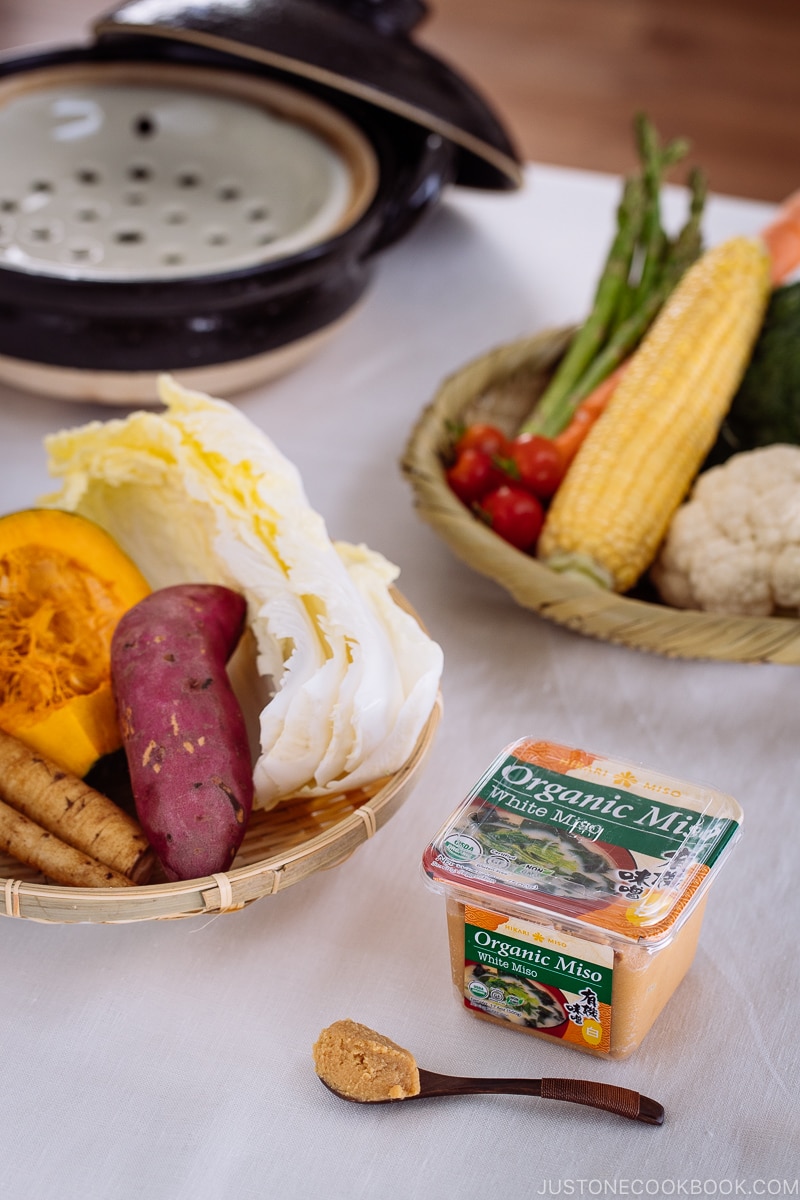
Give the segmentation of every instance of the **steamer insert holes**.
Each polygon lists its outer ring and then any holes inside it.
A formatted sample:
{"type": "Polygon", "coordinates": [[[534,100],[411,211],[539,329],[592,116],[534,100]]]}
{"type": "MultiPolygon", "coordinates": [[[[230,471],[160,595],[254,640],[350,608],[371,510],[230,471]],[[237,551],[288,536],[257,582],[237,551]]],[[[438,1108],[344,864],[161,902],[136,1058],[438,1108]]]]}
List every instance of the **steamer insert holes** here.
{"type": "Polygon", "coordinates": [[[97,263],[102,261],[104,256],[102,243],[88,239],[76,238],[70,240],[65,247],[60,257],[61,261],[74,265],[80,264],[97,263]]]}
{"type": "Polygon", "coordinates": [[[157,126],[154,118],[149,114],[144,113],[137,116],[133,123],[133,131],[134,135],[140,138],[148,138],[154,136],[157,131],[157,126]]]}

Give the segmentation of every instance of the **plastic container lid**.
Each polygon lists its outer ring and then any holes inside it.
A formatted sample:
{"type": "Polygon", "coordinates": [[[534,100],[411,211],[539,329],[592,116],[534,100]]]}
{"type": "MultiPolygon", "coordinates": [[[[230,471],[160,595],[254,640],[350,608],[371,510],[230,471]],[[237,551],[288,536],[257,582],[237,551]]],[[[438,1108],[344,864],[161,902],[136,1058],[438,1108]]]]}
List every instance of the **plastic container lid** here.
{"type": "Polygon", "coordinates": [[[94,32],[99,39],[129,35],[161,38],[197,46],[250,60],[356,97],[443,137],[457,148],[455,183],[467,186],[497,190],[515,189],[522,183],[519,155],[494,111],[469,83],[434,55],[415,44],[409,33],[428,12],[420,0],[167,0],[132,0],[95,21],[94,32]]]}
{"type": "Polygon", "coordinates": [[[547,741],[524,738],[505,748],[449,819],[423,854],[423,869],[435,890],[454,892],[468,904],[494,908],[511,907],[522,915],[542,914],[601,930],[625,942],[642,942],[655,949],[670,941],[703,895],[739,835],[743,813],[735,800],[723,792],[683,781],[636,764],[547,741]]]}

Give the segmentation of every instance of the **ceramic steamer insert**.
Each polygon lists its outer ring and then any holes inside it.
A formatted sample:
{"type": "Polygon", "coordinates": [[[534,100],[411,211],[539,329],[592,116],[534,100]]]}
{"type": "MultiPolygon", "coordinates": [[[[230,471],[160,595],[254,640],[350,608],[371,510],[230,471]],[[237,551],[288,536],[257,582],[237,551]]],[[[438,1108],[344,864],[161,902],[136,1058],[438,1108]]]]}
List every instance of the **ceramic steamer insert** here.
{"type": "Polygon", "coordinates": [[[0,152],[5,163],[0,191],[0,260],[8,266],[62,278],[131,281],[157,276],[167,279],[232,270],[289,255],[334,235],[359,216],[375,194],[377,165],[369,143],[343,117],[311,99],[269,84],[169,67],[134,71],[116,67],[86,72],[80,70],[43,72],[22,85],[13,81],[0,90],[0,152]]]}

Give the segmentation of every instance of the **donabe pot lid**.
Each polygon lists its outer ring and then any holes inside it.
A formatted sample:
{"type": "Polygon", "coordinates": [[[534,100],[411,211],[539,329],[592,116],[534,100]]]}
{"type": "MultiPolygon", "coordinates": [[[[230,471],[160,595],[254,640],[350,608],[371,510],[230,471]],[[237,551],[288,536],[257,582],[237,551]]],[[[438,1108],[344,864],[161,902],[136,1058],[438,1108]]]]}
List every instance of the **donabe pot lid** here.
{"type": "Polygon", "coordinates": [[[457,147],[455,184],[490,190],[511,190],[522,186],[520,159],[510,137],[488,103],[461,76],[434,55],[415,44],[409,35],[429,11],[422,0],[197,0],[133,0],[97,19],[93,30],[98,39],[127,35],[150,36],[191,44],[248,59],[351,95],[442,136],[457,147]]]}

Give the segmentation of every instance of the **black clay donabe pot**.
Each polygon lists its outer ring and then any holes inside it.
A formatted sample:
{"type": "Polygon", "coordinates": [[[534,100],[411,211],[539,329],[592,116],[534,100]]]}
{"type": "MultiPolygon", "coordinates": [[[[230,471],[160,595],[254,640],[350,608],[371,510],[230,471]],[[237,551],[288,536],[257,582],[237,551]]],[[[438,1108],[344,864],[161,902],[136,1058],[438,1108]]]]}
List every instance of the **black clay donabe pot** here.
{"type": "Polygon", "coordinates": [[[378,252],[403,236],[451,184],[502,190],[517,188],[521,179],[517,154],[488,106],[456,73],[415,45],[408,34],[425,9],[415,0],[267,0],[189,5],[162,0],[136,0],[97,22],[91,44],[8,55],[0,61],[0,153],[7,166],[0,184],[0,378],[24,388],[70,398],[122,403],[155,401],[155,374],[172,370],[190,385],[226,395],[288,369],[334,330],[366,290],[378,252]]]}

